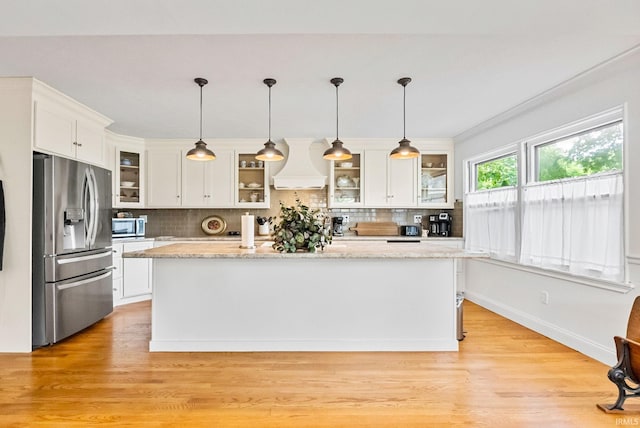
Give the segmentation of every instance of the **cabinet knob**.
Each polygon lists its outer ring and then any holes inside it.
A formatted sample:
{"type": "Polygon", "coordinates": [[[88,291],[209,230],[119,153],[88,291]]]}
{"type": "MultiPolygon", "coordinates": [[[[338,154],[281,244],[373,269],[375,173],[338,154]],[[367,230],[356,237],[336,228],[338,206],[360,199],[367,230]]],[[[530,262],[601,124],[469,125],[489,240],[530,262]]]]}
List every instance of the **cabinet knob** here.
{"type": "Polygon", "coordinates": [[[76,144],[78,147],[82,147],[82,144],[80,143],[75,142],[77,143],[76,144]]]}

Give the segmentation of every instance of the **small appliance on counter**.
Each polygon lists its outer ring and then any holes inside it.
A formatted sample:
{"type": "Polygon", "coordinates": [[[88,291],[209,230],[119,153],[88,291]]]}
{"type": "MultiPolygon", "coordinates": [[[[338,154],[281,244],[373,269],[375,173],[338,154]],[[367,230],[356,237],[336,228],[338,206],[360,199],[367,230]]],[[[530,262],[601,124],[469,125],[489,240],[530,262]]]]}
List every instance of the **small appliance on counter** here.
{"type": "Polygon", "coordinates": [[[111,218],[112,229],[112,238],[128,238],[145,237],[145,222],[144,218],[111,218]]]}
{"type": "Polygon", "coordinates": [[[421,229],[419,225],[404,225],[400,226],[400,235],[405,236],[420,236],[421,234],[421,229]]]}
{"type": "Polygon", "coordinates": [[[449,237],[451,234],[451,228],[452,218],[450,214],[445,212],[443,212],[436,215],[429,215],[429,236],[436,236],[449,237]]]}
{"type": "Polygon", "coordinates": [[[343,217],[332,217],[332,232],[333,236],[344,236],[343,225],[343,217]]]}

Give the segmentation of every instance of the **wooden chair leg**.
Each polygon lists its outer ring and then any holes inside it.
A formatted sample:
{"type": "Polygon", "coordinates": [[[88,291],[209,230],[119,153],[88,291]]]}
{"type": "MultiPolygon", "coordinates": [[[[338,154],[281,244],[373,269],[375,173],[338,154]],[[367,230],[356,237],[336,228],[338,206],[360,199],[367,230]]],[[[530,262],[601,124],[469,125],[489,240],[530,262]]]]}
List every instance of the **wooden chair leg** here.
{"type": "Polygon", "coordinates": [[[636,397],[640,396],[640,384],[634,387],[628,384],[626,380],[630,378],[631,369],[630,364],[630,355],[629,346],[623,342],[621,352],[621,357],[618,363],[608,371],[608,377],[611,382],[615,384],[618,389],[618,397],[616,401],[613,405],[597,405],[604,411],[613,411],[617,410],[622,411],[625,400],[630,397],[636,397]]]}

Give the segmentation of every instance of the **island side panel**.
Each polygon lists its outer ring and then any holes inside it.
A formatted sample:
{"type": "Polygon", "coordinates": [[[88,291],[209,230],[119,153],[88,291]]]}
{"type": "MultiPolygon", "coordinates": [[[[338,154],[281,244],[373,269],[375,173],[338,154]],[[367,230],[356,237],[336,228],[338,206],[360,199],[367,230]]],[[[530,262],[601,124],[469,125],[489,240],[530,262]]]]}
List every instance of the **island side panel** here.
{"type": "Polygon", "coordinates": [[[154,258],[151,351],[453,351],[458,349],[455,328],[455,259],[404,259],[392,258],[343,260],[303,258],[297,259],[154,258]]]}

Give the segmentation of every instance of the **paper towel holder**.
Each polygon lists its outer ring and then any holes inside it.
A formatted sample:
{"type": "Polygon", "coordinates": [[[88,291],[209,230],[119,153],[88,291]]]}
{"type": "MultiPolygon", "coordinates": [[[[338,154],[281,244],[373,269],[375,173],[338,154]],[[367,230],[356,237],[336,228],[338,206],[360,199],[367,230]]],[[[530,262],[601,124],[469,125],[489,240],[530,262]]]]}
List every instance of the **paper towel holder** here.
{"type": "Polygon", "coordinates": [[[241,216],[241,242],[240,249],[256,249],[254,238],[254,226],[253,224],[254,220],[254,216],[249,214],[249,212],[246,212],[245,215],[241,216]],[[250,226],[245,223],[245,217],[251,217],[251,222],[250,226]]]}

